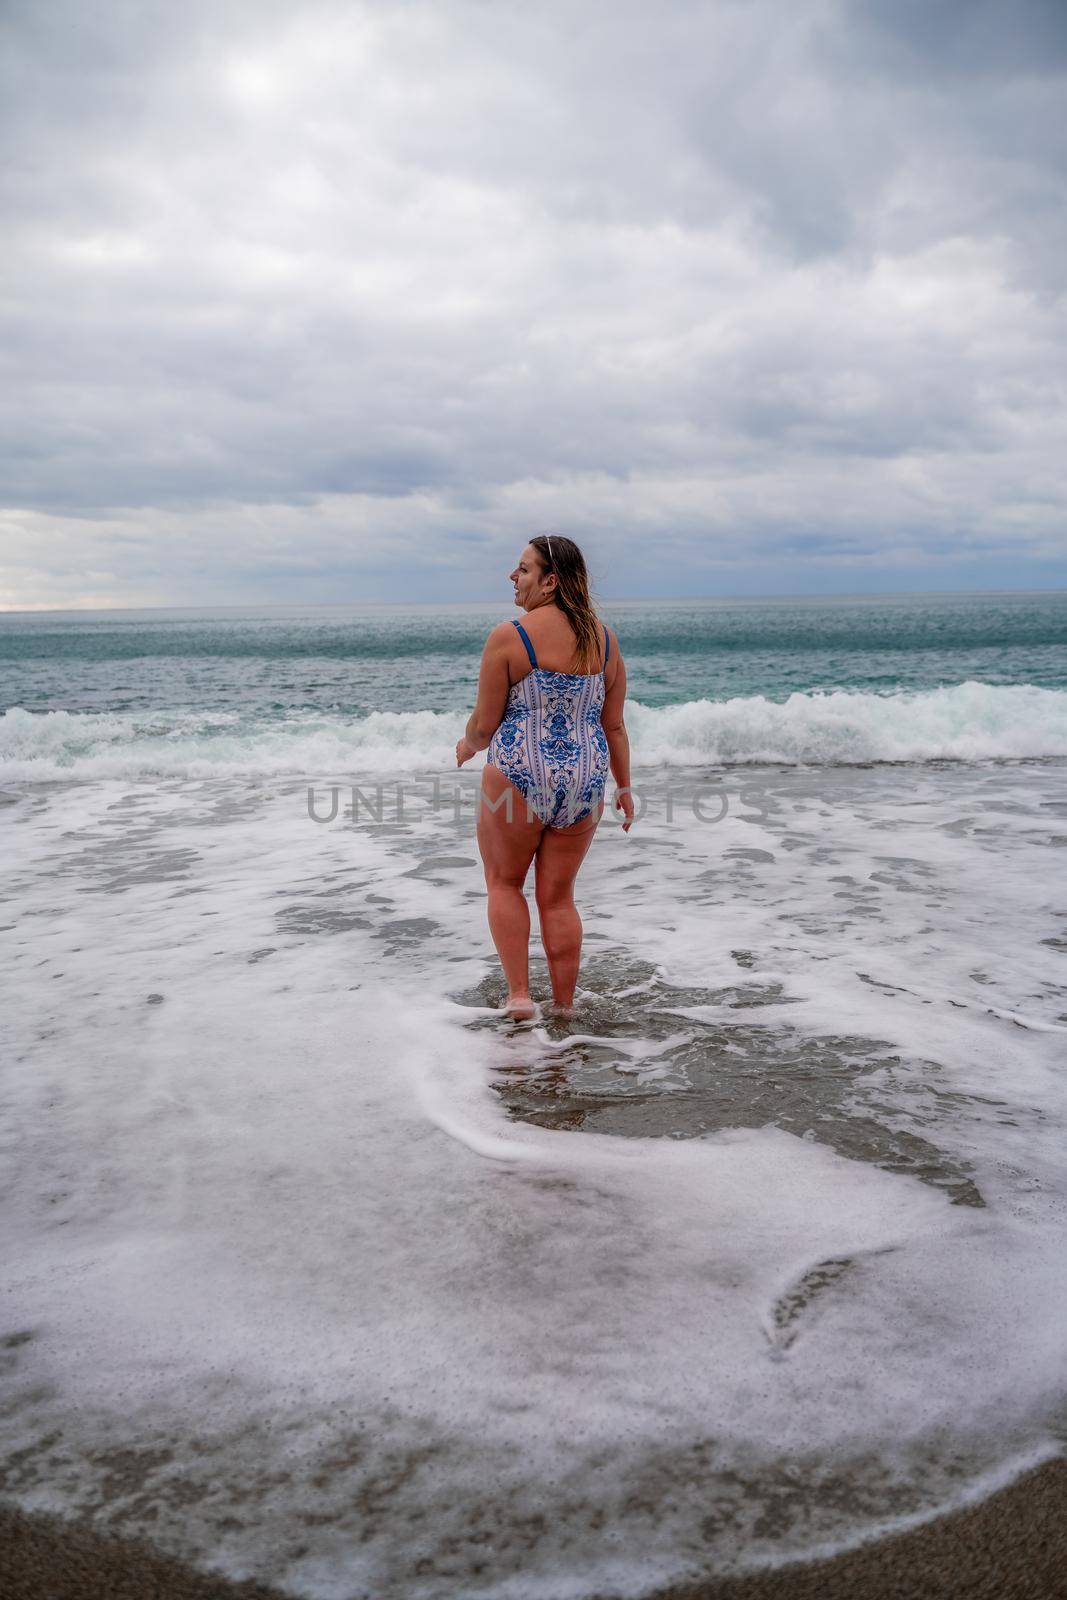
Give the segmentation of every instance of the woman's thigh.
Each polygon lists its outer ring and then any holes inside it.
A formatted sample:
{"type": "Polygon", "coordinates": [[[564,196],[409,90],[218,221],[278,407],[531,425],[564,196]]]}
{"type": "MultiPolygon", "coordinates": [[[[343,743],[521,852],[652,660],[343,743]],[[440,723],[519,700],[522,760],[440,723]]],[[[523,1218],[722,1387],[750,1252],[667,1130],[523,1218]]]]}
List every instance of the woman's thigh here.
{"type": "Polygon", "coordinates": [[[477,824],[477,839],[487,881],[523,884],[542,836],[548,832],[541,820],[529,813],[525,799],[498,769],[487,765],[483,770],[477,824]]]}
{"type": "Polygon", "coordinates": [[[548,901],[568,898],[572,892],[577,873],[591,845],[604,808],[601,802],[591,817],[562,829],[545,828],[536,852],[536,894],[538,899],[548,901]]]}

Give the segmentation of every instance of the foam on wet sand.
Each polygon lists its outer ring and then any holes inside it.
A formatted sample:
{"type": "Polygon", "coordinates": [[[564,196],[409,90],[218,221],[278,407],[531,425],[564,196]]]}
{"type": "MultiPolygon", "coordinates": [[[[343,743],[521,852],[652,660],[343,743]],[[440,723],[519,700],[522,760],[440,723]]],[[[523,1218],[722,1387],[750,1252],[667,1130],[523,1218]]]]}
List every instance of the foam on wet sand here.
{"type": "Polygon", "coordinates": [[[708,1573],[730,1574],[840,1547],[984,1493],[1064,1450],[1063,1054],[1067,1004],[1051,842],[1062,826],[1058,769],[1033,765],[731,777],[765,793],[709,827],[687,808],[628,837],[606,823],[582,874],[588,953],[577,1017],[514,1030],[493,1019],[482,884],[471,839],[445,810],[386,827],[309,822],[304,786],[173,779],[146,790],[111,780],[25,792],[11,826],[18,921],[7,933],[22,1025],[3,1096],[17,1138],[5,1218],[8,1495],[27,1511],[81,1513],[175,1554],[324,1600],[344,1595],[637,1596],[708,1573]]]}

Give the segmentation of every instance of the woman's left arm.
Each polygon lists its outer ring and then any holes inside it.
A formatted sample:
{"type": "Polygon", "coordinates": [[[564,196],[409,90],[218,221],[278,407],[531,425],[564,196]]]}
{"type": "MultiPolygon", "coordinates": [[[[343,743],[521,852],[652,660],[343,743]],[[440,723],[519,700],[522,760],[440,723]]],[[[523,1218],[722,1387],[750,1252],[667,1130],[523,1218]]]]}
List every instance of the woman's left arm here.
{"type": "Polygon", "coordinates": [[[465,733],[456,746],[457,766],[461,766],[476,753],[487,748],[504,715],[510,687],[507,648],[513,634],[509,624],[501,623],[490,632],[483,651],[475,707],[468,721],[465,733]]]}

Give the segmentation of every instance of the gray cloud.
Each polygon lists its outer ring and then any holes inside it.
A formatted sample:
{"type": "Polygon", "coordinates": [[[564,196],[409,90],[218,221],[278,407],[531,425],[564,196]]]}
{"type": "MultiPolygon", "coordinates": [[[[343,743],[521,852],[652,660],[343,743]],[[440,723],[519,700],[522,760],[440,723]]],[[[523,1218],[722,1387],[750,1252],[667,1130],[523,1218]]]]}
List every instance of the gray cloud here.
{"type": "Polygon", "coordinates": [[[1063,459],[1067,13],[1056,3],[809,3],[519,4],[465,0],[323,5],[69,5],[8,3],[0,22],[6,236],[0,605],[287,599],[295,573],[305,598],[490,595],[517,542],[545,522],[586,541],[615,592],[712,592],[991,582],[1067,580],[1063,459]]]}

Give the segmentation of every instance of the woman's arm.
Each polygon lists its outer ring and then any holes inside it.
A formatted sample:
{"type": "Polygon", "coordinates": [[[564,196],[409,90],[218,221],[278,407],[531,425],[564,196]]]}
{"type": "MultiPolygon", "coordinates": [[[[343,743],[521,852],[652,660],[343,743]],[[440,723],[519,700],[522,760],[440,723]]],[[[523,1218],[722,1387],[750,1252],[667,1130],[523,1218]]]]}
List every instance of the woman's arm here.
{"type": "Polygon", "coordinates": [[[601,713],[601,719],[608,745],[611,771],[617,786],[615,805],[624,815],[623,831],[628,831],[634,817],[634,806],[630,785],[630,747],[624,720],[624,708],[626,689],[626,671],[624,661],[615,640],[615,654],[616,665],[615,674],[606,694],[601,713]]]}
{"type": "Polygon", "coordinates": [[[456,746],[457,766],[461,766],[476,753],[487,748],[504,715],[510,687],[507,649],[514,633],[509,624],[501,623],[491,631],[483,651],[475,706],[468,721],[465,733],[456,746]]]}

